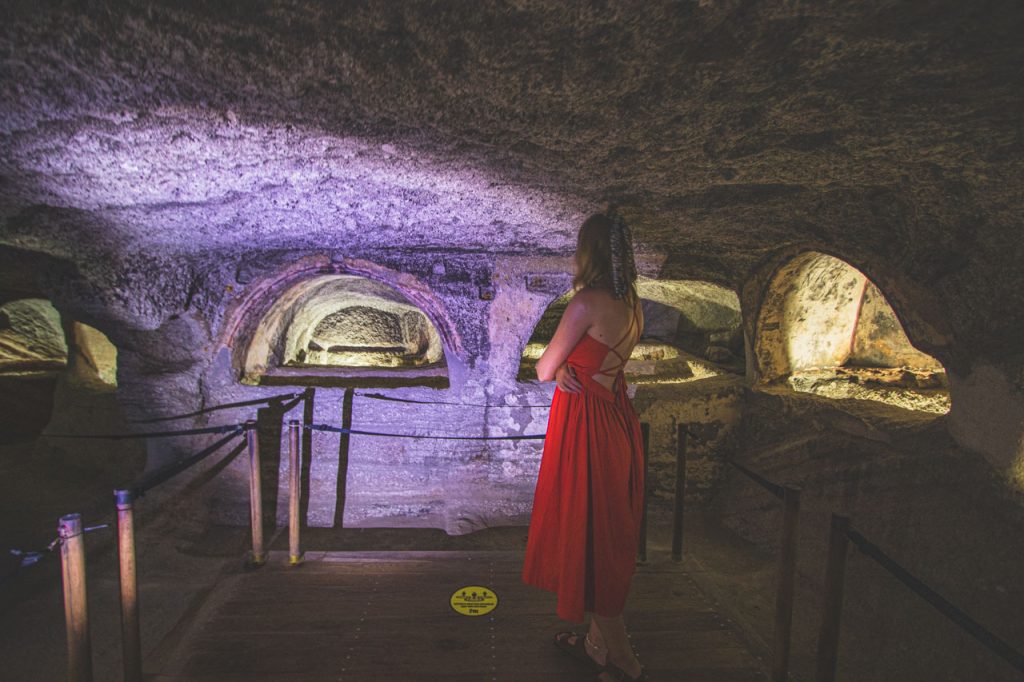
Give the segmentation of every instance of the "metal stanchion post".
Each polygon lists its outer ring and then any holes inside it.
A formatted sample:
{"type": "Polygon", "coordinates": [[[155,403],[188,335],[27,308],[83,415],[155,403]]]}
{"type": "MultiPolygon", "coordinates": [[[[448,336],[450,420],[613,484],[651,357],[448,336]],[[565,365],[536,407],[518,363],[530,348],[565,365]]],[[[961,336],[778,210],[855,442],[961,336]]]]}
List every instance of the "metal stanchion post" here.
{"type": "Polygon", "coordinates": [[[68,653],[68,682],[92,682],[91,644],[88,618],[83,527],[80,513],[61,516],[58,530],[60,545],[68,653]]]}
{"type": "Polygon", "coordinates": [[[124,677],[125,682],[142,682],[142,665],[137,580],[133,509],[133,493],[129,490],[114,490],[117,513],[118,548],[122,629],[122,646],[124,677]]]}
{"type": "Polygon", "coordinates": [[[836,673],[846,557],[848,545],[849,518],[832,513],[824,591],[822,624],[819,633],[815,679],[819,682],[834,682],[836,673]]]}
{"type": "Polygon", "coordinates": [[[797,535],[800,500],[800,489],[784,487],[784,514],[781,544],[775,620],[775,646],[772,677],[773,682],[785,682],[788,678],[790,645],[794,599],[795,578],[797,551],[797,535]]]}
{"type": "Polygon", "coordinates": [[[246,435],[250,461],[250,496],[252,539],[252,550],[251,563],[257,566],[262,565],[265,561],[262,514],[262,503],[260,461],[256,421],[251,420],[246,423],[246,435]]]}
{"type": "Polygon", "coordinates": [[[299,420],[292,419],[289,423],[289,550],[289,564],[296,565],[301,561],[300,540],[300,456],[300,441],[301,425],[299,420]]]}
{"type": "Polygon", "coordinates": [[[687,433],[685,426],[680,423],[677,427],[677,442],[676,475],[673,528],[672,555],[673,560],[679,563],[682,559],[682,554],[684,511],[684,503],[686,475],[687,433]]]}
{"type": "Polygon", "coordinates": [[[650,485],[648,477],[649,443],[649,439],[650,425],[647,422],[641,423],[641,429],[643,445],[643,457],[644,481],[642,511],[639,545],[639,561],[646,562],[647,558],[648,493],[650,485]]]}

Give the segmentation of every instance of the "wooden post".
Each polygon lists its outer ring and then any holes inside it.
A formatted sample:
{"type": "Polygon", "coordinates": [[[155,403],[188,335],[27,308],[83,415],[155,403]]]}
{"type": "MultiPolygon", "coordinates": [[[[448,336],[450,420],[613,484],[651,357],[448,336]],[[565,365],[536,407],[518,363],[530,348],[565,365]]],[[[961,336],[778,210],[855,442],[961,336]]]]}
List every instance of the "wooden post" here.
{"type": "Polygon", "coordinates": [[[849,518],[832,513],[824,591],[822,624],[819,633],[815,681],[820,682],[834,682],[836,673],[846,557],[848,545],[849,518]]]}
{"type": "MultiPolygon", "coordinates": [[[[343,432],[339,437],[339,443],[336,485],[336,501],[334,515],[334,528],[344,528],[344,515],[347,502],[347,489],[351,435],[343,432]]],[[[342,429],[351,429],[353,420],[354,389],[350,387],[345,389],[342,406],[341,425],[342,429]]]]}
{"type": "Polygon", "coordinates": [[[251,564],[257,566],[262,565],[265,561],[262,513],[262,490],[257,425],[256,421],[250,419],[246,424],[247,428],[246,433],[250,462],[250,496],[252,539],[252,554],[250,560],[251,564]]]}
{"type": "Polygon", "coordinates": [[[303,427],[301,435],[301,451],[300,455],[301,463],[300,502],[300,523],[305,522],[309,516],[309,502],[311,498],[311,473],[313,430],[309,427],[314,423],[315,403],[315,390],[312,386],[304,390],[302,419],[303,427]]]}
{"type": "Polygon", "coordinates": [[[797,535],[800,501],[800,489],[784,487],[784,513],[780,555],[775,621],[775,646],[772,677],[773,682],[785,682],[788,678],[792,620],[793,613],[797,551],[797,535]]]}
{"type": "Polygon", "coordinates": [[[685,426],[680,423],[677,427],[677,446],[674,520],[673,525],[672,556],[674,561],[681,562],[682,558],[683,529],[684,515],[684,502],[686,475],[687,433],[685,426]]]}
{"type": "Polygon", "coordinates": [[[74,513],[60,517],[58,532],[60,540],[62,573],[68,654],[68,682],[93,682],[90,633],[88,619],[83,528],[80,514],[74,513]]]}
{"type": "Polygon", "coordinates": [[[142,659],[137,584],[137,577],[133,509],[133,496],[131,490],[115,490],[115,497],[117,516],[118,547],[119,567],[123,666],[125,682],[142,682],[142,659]]]}
{"type": "Polygon", "coordinates": [[[300,542],[300,489],[301,461],[300,444],[301,424],[299,420],[291,419],[288,430],[289,436],[289,564],[294,565],[299,564],[301,559],[300,542]]]}
{"type": "Polygon", "coordinates": [[[639,545],[639,561],[646,562],[647,558],[647,518],[649,479],[648,481],[649,439],[650,424],[643,422],[641,426],[643,445],[643,455],[644,481],[642,511],[639,545]]]}

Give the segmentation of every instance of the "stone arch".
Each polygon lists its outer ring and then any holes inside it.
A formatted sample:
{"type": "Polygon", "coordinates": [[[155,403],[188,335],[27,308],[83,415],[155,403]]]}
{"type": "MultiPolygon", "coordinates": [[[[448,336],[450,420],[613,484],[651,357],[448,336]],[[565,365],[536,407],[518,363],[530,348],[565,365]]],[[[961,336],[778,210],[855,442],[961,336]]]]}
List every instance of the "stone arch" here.
{"type": "MultiPolygon", "coordinates": [[[[645,323],[644,334],[634,350],[626,370],[632,380],[644,382],[694,380],[731,372],[743,372],[743,346],[739,300],[734,291],[719,285],[699,280],[660,280],[641,278],[637,285],[644,311],[645,323]]],[[[535,325],[529,339],[524,342],[518,378],[521,382],[535,379],[534,369],[536,361],[550,340],[574,291],[570,290],[551,300],[535,325]]]]}
{"type": "Polygon", "coordinates": [[[69,391],[85,392],[89,395],[112,392],[117,386],[117,349],[103,333],[85,324],[65,317],[45,298],[30,297],[7,299],[0,307],[0,411],[4,416],[0,430],[12,436],[30,436],[39,434],[52,419],[57,394],[69,391]]]}
{"type": "Polygon", "coordinates": [[[384,279],[370,267],[358,272],[348,268],[317,267],[295,270],[261,288],[237,311],[231,342],[238,376],[243,383],[278,385],[334,385],[387,386],[420,385],[448,387],[447,342],[453,336],[447,325],[438,324],[440,305],[420,288],[412,296],[400,284],[402,277],[384,279]],[[423,306],[418,303],[428,297],[431,305],[423,306]]]}
{"type": "Polygon", "coordinates": [[[803,251],[777,267],[766,281],[754,326],[753,358],[759,383],[787,382],[796,389],[839,397],[862,397],[944,414],[949,409],[948,392],[944,368],[939,360],[916,348],[905,331],[903,322],[878,286],[864,273],[843,259],[818,251],[803,251]],[[899,389],[919,395],[920,399],[896,399],[899,389]],[[839,383],[826,388],[833,379],[839,383]],[[856,391],[851,384],[860,384],[856,391]]]}

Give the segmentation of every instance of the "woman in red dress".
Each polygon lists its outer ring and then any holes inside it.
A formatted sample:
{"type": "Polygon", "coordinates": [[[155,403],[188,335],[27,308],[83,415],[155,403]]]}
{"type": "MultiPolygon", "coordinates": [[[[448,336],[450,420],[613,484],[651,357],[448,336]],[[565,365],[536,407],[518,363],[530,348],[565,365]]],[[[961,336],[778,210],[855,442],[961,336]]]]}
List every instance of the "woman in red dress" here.
{"type": "Polygon", "coordinates": [[[635,286],[636,274],[628,226],[616,215],[595,214],[580,227],[575,258],[574,293],[551,340],[536,366],[539,380],[556,382],[535,494],[522,575],[523,582],[557,593],[557,615],[564,620],[582,624],[585,612],[592,613],[588,633],[559,632],[554,643],[594,668],[600,681],[646,680],[646,674],[633,652],[622,615],[635,565],[644,496],[642,439],[639,421],[627,394],[623,369],[643,330],[643,314],[635,286]]]}

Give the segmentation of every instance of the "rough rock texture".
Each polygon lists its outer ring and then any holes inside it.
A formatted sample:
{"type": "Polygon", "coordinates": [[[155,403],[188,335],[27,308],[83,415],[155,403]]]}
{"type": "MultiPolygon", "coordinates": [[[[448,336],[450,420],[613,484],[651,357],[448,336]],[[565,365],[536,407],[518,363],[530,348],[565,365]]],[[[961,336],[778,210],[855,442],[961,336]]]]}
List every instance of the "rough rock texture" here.
{"type": "Polygon", "coordinates": [[[48,301],[39,299],[23,299],[0,306],[0,372],[7,373],[40,370],[52,370],[62,368],[68,361],[68,350],[59,314],[48,301]]]}
{"type": "Polygon", "coordinates": [[[904,408],[946,414],[950,403],[947,378],[940,362],[912,346],[892,308],[875,285],[856,269],[839,259],[820,253],[808,252],[790,261],[773,276],[761,302],[755,337],[756,370],[761,382],[784,381],[795,390],[833,397],[877,400],[904,408]]]}
{"type": "Polygon", "coordinates": [[[932,357],[915,349],[909,342],[897,318],[877,287],[866,281],[853,342],[847,362],[852,365],[871,367],[903,367],[941,369],[941,365],[932,357]]]}
{"type": "MultiPolygon", "coordinates": [[[[4,58],[0,83],[0,244],[60,258],[85,278],[77,307],[108,322],[101,330],[116,337],[115,323],[152,331],[205,304],[217,307],[223,290],[215,273],[236,253],[251,263],[277,248],[298,257],[315,247],[366,258],[383,243],[409,250],[566,253],[580,218],[609,199],[618,201],[634,226],[639,247],[664,254],[663,278],[700,278],[739,287],[792,252],[813,248],[843,257],[867,274],[891,301],[915,344],[942,362],[968,383],[975,366],[1000,366],[1011,385],[1024,363],[1012,354],[1024,317],[1024,289],[1018,280],[1021,161],[1021,6],[1009,1],[981,4],[878,1],[807,6],[784,3],[654,3],[578,7],[539,3],[383,3],[341,7],[267,2],[252,6],[110,3],[88,7],[19,3],[9,9],[0,38],[4,58]]],[[[1021,453],[985,452],[1004,469],[1021,453]]],[[[1014,397],[1011,409],[1024,416],[1024,400],[1014,397]]]]}
{"type": "MultiPolygon", "coordinates": [[[[792,438],[801,419],[885,446],[887,432],[877,422],[946,428],[956,444],[940,443],[950,462],[972,463],[1024,489],[1024,286],[1022,225],[1024,169],[1024,4],[1010,0],[975,3],[915,0],[555,3],[517,0],[471,2],[205,3],[128,1],[88,3],[8,2],[0,30],[0,302],[45,297],[65,319],[97,328],[117,350],[116,407],[59,389],[50,432],[141,427],[137,421],[206,410],[172,425],[232,424],[253,417],[256,409],[208,409],[289,390],[258,385],[259,370],[287,359],[279,334],[252,353],[254,332],[289,292],[324,277],[363,277],[394,291],[431,321],[445,390],[403,387],[391,397],[453,404],[396,403],[355,396],[352,426],[414,435],[452,432],[499,436],[542,432],[551,386],[517,380],[524,349],[546,308],[569,288],[569,259],[582,218],[613,200],[633,227],[641,272],[647,279],[702,282],[736,292],[740,306],[721,311],[730,324],[708,329],[703,357],[738,358],[741,338],[748,380],[763,379],[755,354],[774,276],[810,251],[850,263],[878,287],[915,348],[935,358],[949,372],[950,417],[888,411],[869,401],[838,401],[804,416],[791,391],[750,430],[735,427],[759,394],[740,394],[739,379],[681,376],[694,363],[680,355],[678,385],[636,388],[645,418],[652,419],[654,501],[670,498],[674,426],[684,422],[697,431],[690,492],[712,492],[729,452],[792,438]]],[[[459,533],[526,519],[540,456],[536,441],[480,443],[353,437],[346,448],[336,434],[315,433],[306,473],[305,518],[313,525],[428,525],[459,533]]],[[[823,511],[833,500],[852,501],[894,545],[921,526],[938,533],[941,489],[907,495],[913,474],[887,485],[890,466],[931,476],[927,454],[903,443],[890,449],[853,448],[882,474],[858,480],[855,464],[812,475],[817,462],[784,457],[770,474],[803,476],[823,511]]],[[[244,523],[246,462],[229,458],[205,463],[198,478],[169,483],[165,497],[201,489],[182,514],[244,523]]],[[[284,510],[280,421],[296,414],[260,413],[268,515],[284,510]]],[[[996,586],[1021,567],[1012,556],[1000,565],[965,560],[942,575],[969,590],[972,580],[996,586]]],[[[337,425],[347,412],[343,391],[320,387],[308,418],[337,425]]],[[[199,439],[148,442],[146,466],[152,468],[202,447],[199,439]]],[[[85,446],[43,441],[56,461],[84,461],[85,446]]],[[[1005,557],[1002,534],[983,534],[973,557],[1005,557]]],[[[937,544],[919,540],[922,562],[946,568],[937,544]]],[[[943,466],[924,485],[953,485],[961,469],[943,466]]],[[[979,614],[1004,621],[987,591],[979,614]]],[[[872,669],[858,679],[885,679],[885,669],[872,669]]],[[[891,661],[864,647],[863,660],[891,661]]],[[[768,515],[754,506],[754,526],[768,515]]]]}
{"type": "MultiPolygon", "coordinates": [[[[792,670],[798,679],[813,680],[818,631],[822,620],[822,600],[831,513],[849,516],[853,527],[895,561],[1007,642],[1024,642],[1024,627],[1018,613],[1024,596],[1018,574],[1024,516],[1020,493],[1012,492],[984,460],[956,446],[945,428],[945,417],[936,421],[920,413],[859,401],[832,401],[811,395],[782,392],[749,393],[737,435],[744,446],[734,454],[738,461],[774,482],[801,488],[798,536],[796,604],[793,623],[792,670]]],[[[954,625],[866,555],[850,547],[847,558],[839,655],[839,680],[975,680],[1012,681],[1021,674],[954,625]]],[[[729,470],[707,508],[777,561],[783,508],[778,499],[736,471],[729,470]]],[[[757,627],[771,640],[770,616],[760,613],[757,627]]]]}
{"type": "Polygon", "coordinates": [[[176,411],[200,387],[201,402],[216,400],[238,370],[218,358],[230,313],[306,260],[360,275],[375,267],[439,325],[451,373],[475,366],[495,338],[470,324],[494,305],[495,254],[566,255],[581,217],[609,200],[617,201],[634,228],[638,248],[661,264],[652,274],[664,279],[704,279],[741,290],[746,337],[754,339],[762,285],[780,265],[809,248],[840,256],[865,273],[892,304],[912,343],[941,361],[953,375],[953,434],[1006,472],[1021,462],[1021,358],[1014,349],[1024,318],[1024,292],[1018,272],[1021,169],[1021,7],[1016,3],[876,2],[806,6],[783,3],[653,3],[578,7],[540,3],[378,3],[333,8],[311,3],[198,6],[176,3],[101,3],[87,7],[15,3],[0,30],[0,240],[6,262],[25,256],[42,266],[7,277],[11,291],[37,291],[107,334],[119,349],[128,402],[144,394],[152,411],[176,411]],[[1008,387],[999,411],[984,409],[991,382],[1008,387]]]}
{"type": "MultiPolygon", "coordinates": [[[[636,284],[643,308],[644,322],[642,341],[649,340],[665,343],[697,355],[704,355],[712,344],[729,347],[742,355],[742,340],[740,334],[741,313],[738,299],[734,291],[722,286],[700,281],[685,281],[640,279],[636,284]]],[[[550,305],[538,323],[530,340],[530,344],[545,344],[549,342],[572,295],[571,291],[557,299],[550,305]]]]}

